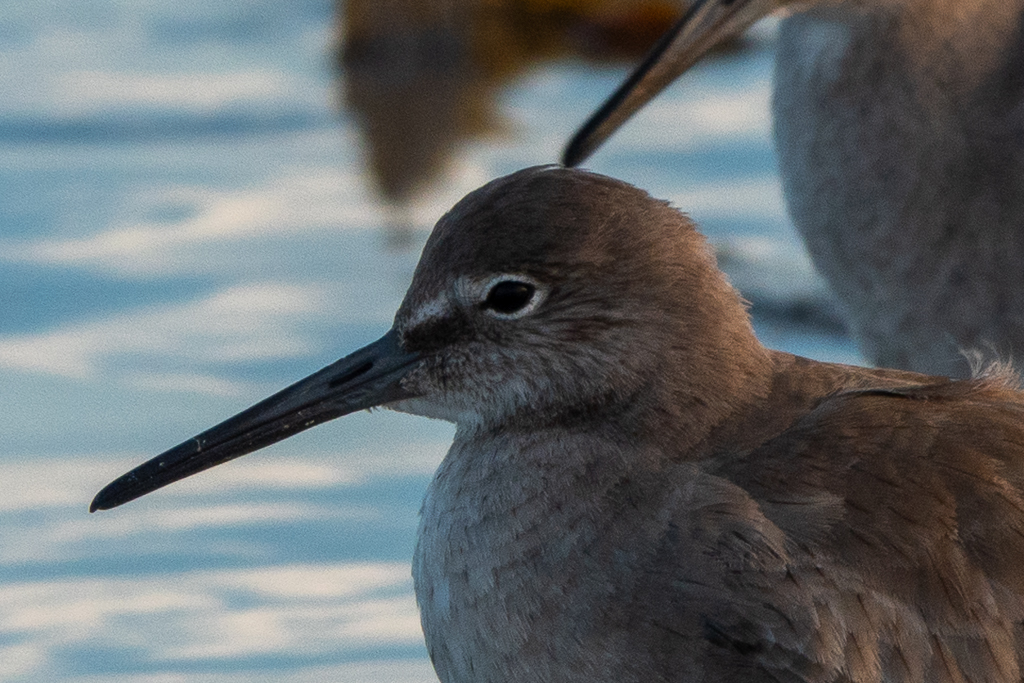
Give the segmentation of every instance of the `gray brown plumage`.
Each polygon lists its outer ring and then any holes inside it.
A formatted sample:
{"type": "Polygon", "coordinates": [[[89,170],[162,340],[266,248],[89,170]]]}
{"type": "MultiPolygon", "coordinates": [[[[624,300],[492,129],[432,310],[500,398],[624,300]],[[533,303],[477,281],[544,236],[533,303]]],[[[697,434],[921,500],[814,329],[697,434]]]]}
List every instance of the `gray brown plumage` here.
{"type": "Polygon", "coordinates": [[[353,410],[378,405],[457,422],[456,436],[425,497],[413,570],[427,646],[439,676],[446,683],[697,682],[1020,683],[1024,610],[1024,399],[1008,371],[964,381],[822,363],[766,349],[756,340],[741,300],[719,271],[703,239],[684,215],[627,184],[595,174],[542,166],[504,177],[470,194],[437,223],[391,331],[379,341],[126,474],[98,494],[92,509],[110,508],[181,478],[353,410]]]}
{"type": "Polygon", "coordinates": [[[761,16],[784,6],[792,15],[781,22],[776,59],[773,104],[775,138],[786,204],[816,266],[839,298],[863,354],[878,365],[960,376],[969,375],[969,362],[959,350],[1024,357],[1024,120],[1024,0],[700,0],[648,60],[577,135],[566,152],[567,164],[579,164],[633,113],[716,44],[739,33],[761,16]]]}

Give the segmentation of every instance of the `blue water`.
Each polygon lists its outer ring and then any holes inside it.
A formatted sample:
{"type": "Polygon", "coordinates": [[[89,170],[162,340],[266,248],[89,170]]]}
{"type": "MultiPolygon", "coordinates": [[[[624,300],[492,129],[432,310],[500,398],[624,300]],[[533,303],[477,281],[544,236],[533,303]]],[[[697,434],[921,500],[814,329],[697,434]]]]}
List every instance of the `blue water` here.
{"type": "MultiPolygon", "coordinates": [[[[360,137],[347,115],[336,113],[329,56],[333,38],[332,4],[323,0],[222,2],[85,0],[59,4],[28,0],[0,8],[0,318],[0,681],[433,681],[422,643],[408,571],[420,497],[452,434],[449,425],[381,411],[347,417],[108,513],[86,514],[91,495],[116,475],[387,331],[430,225],[461,195],[491,178],[529,164],[554,161],[573,128],[616,84],[625,70],[574,63],[541,66],[503,90],[498,108],[505,132],[459,148],[446,181],[417,200],[403,217],[413,228],[410,246],[396,247],[393,212],[378,202],[365,175],[360,137]]],[[[852,343],[836,328],[792,324],[786,308],[827,299],[785,217],[770,144],[767,110],[771,30],[750,51],[708,64],[660,98],[595,157],[590,167],[634,182],[690,212],[725,251],[732,278],[753,301],[758,331],[768,344],[823,359],[857,361],[852,343]]]]}

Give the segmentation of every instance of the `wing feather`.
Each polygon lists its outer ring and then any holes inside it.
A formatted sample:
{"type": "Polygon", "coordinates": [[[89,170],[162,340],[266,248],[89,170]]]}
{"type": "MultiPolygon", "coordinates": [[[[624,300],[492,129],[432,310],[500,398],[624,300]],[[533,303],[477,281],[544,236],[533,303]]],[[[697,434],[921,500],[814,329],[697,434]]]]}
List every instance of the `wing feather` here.
{"type": "Polygon", "coordinates": [[[715,588],[688,598],[703,614],[711,680],[847,681],[851,683],[918,682],[1020,683],[1024,597],[1024,407],[1020,394],[998,381],[981,381],[841,392],[827,398],[790,427],[753,450],[717,460],[703,486],[718,506],[717,517],[708,513],[715,505],[687,506],[683,526],[695,525],[707,535],[695,547],[712,548],[710,561],[692,563],[694,572],[726,570],[715,588]],[[728,516],[735,528],[721,525],[728,516]]]}

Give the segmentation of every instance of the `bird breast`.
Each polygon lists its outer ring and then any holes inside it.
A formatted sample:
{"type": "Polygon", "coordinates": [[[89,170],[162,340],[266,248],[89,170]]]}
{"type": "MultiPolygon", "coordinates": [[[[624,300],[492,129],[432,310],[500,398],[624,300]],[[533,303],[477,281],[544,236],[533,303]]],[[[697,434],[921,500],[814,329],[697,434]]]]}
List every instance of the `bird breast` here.
{"type": "MultiPolygon", "coordinates": [[[[629,639],[628,610],[611,596],[629,591],[623,583],[624,569],[644,564],[642,554],[666,528],[665,520],[652,519],[642,525],[636,517],[617,513],[619,494],[630,477],[623,457],[601,457],[602,445],[583,437],[534,433],[529,436],[503,435],[484,437],[459,435],[430,486],[423,505],[413,573],[428,649],[440,679],[446,683],[636,680],[627,671],[637,664],[627,645],[629,639]]],[[[638,515],[657,514],[659,492],[651,491],[638,515]]]]}
{"type": "Polygon", "coordinates": [[[430,486],[423,505],[413,573],[427,647],[439,677],[445,683],[592,683],[597,680],[636,683],[703,680],[701,652],[708,646],[705,623],[695,606],[695,596],[725,595],[720,583],[729,572],[711,570],[705,558],[721,554],[723,541],[744,546],[730,549],[737,561],[784,569],[784,538],[753,506],[744,491],[722,479],[705,473],[698,464],[649,458],[642,446],[628,456],[608,438],[553,430],[526,435],[458,436],[430,486]]]}

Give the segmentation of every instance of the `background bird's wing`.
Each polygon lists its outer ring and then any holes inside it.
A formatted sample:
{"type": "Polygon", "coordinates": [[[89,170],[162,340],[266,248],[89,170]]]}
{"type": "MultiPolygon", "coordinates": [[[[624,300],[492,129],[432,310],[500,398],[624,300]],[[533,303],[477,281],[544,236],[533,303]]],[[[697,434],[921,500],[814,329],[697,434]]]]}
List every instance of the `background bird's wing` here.
{"type": "Polygon", "coordinates": [[[700,556],[676,585],[699,610],[710,680],[895,681],[1020,682],[1019,658],[1024,652],[1024,404],[1020,395],[999,381],[975,381],[898,389],[858,390],[832,395],[779,435],[747,453],[717,461],[702,484],[707,503],[691,497],[679,526],[693,530],[687,547],[700,556]]]}

